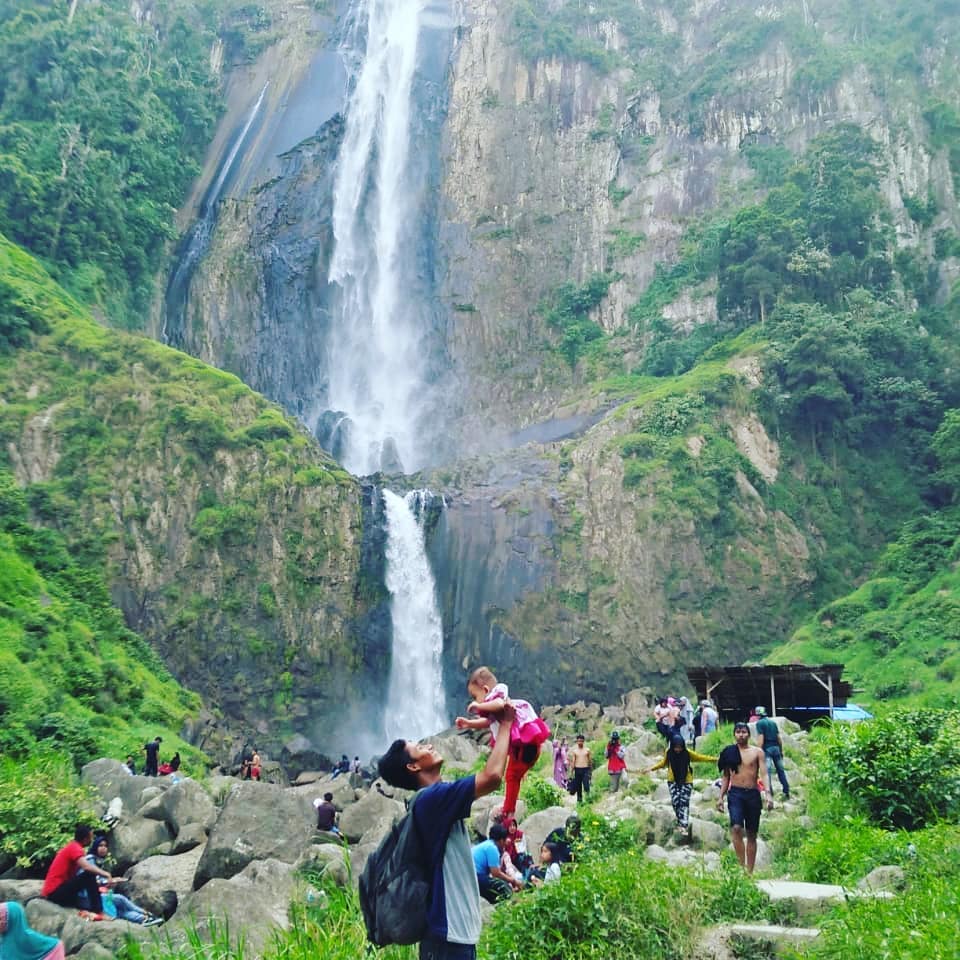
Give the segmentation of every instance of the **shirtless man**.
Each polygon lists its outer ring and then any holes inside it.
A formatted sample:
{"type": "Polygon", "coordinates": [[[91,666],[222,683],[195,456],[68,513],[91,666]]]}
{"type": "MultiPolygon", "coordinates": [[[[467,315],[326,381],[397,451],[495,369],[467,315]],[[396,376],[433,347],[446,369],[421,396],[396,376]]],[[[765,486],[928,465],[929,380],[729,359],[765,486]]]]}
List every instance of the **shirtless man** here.
{"type": "MultiPolygon", "coordinates": [[[[754,869],[757,847],[757,836],[762,808],[762,792],[758,785],[765,760],[763,750],[749,744],[750,729],[747,723],[739,722],[733,727],[736,744],[723,750],[718,763],[722,776],[722,781],[717,806],[718,810],[723,811],[724,796],[728,797],[728,809],[731,826],[732,841],[739,863],[751,875],[754,869]]],[[[767,805],[772,807],[772,799],[767,805]]]]}
{"type": "Polygon", "coordinates": [[[573,772],[572,780],[575,787],[578,803],[582,801],[584,788],[589,795],[590,789],[590,778],[592,767],[592,758],[591,751],[585,745],[584,734],[579,734],[576,739],[576,745],[570,753],[570,761],[573,772]]]}

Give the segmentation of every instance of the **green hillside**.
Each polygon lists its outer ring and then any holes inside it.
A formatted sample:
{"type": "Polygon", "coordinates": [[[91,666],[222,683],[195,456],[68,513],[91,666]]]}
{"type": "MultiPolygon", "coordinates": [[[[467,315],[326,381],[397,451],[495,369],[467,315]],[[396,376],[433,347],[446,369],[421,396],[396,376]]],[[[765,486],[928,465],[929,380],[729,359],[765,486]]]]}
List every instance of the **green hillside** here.
{"type": "Polygon", "coordinates": [[[95,323],[24,251],[0,236],[0,467],[12,473],[24,491],[31,523],[58,531],[77,565],[102,578],[132,628],[140,632],[178,678],[240,726],[271,718],[279,734],[290,728],[294,714],[303,721],[358,680],[354,622],[370,602],[356,592],[359,563],[360,509],[356,485],[295,422],[232,376],[147,339],[111,331],[95,323]],[[318,668],[333,661],[352,665],[337,676],[318,668]]]}
{"type": "Polygon", "coordinates": [[[906,702],[930,707],[957,706],[960,701],[960,509],[953,507],[911,522],[884,554],[874,575],[852,593],[827,605],[766,659],[772,663],[805,662],[840,662],[847,666],[847,678],[854,684],[856,701],[882,711],[885,704],[906,702]]]}
{"type": "Polygon", "coordinates": [[[188,759],[194,752],[176,737],[186,716],[200,708],[199,697],[179,686],[143,639],[125,627],[122,616],[112,602],[102,576],[89,566],[76,563],[60,534],[29,524],[27,496],[6,470],[0,473],[0,744],[0,754],[17,760],[45,750],[67,755],[77,768],[97,756],[111,756],[121,759],[130,752],[139,758],[144,741],[160,734],[171,753],[178,748],[188,759]]]}

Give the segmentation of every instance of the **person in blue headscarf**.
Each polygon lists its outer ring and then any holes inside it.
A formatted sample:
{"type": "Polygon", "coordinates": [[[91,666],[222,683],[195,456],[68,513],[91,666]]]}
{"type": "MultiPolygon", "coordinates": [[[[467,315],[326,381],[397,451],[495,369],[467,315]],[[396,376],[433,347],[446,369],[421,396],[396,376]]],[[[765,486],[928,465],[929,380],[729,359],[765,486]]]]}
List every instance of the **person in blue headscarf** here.
{"type": "Polygon", "coordinates": [[[0,903],[0,960],[64,960],[65,955],[63,944],[59,939],[41,934],[31,929],[27,923],[23,907],[14,901],[0,903]]]}

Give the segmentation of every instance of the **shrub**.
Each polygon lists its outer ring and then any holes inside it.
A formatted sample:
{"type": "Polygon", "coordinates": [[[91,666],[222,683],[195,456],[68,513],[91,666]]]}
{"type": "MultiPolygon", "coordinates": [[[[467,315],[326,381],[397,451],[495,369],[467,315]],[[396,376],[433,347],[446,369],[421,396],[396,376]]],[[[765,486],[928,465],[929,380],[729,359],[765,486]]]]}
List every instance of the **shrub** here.
{"type": "Polygon", "coordinates": [[[521,797],[525,801],[528,815],[535,813],[553,806],[562,805],[563,793],[556,784],[541,777],[530,776],[525,779],[521,792],[521,797]]]}
{"type": "Polygon", "coordinates": [[[871,819],[881,826],[914,830],[940,819],[956,820],[960,814],[960,711],[930,710],[922,712],[900,711],[850,727],[835,725],[826,751],[831,775],[863,808],[871,819]]]}
{"type": "Polygon", "coordinates": [[[78,784],[69,760],[51,756],[41,756],[27,761],[0,760],[0,780],[4,784],[0,794],[0,859],[4,855],[15,857],[18,867],[43,866],[72,835],[76,823],[95,820],[94,797],[89,789],[78,784]]]}

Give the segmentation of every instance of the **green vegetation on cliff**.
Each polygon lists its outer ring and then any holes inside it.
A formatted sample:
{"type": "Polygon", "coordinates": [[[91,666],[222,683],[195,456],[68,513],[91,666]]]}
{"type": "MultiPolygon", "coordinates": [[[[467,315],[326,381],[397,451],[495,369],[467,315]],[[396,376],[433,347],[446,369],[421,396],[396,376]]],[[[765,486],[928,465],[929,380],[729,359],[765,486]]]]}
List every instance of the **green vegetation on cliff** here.
{"type": "MultiPolygon", "coordinates": [[[[341,695],[359,658],[351,625],[364,603],[353,595],[359,556],[359,500],[352,479],[322,453],[307,432],[234,377],[147,339],[113,332],[98,325],[21,249],[0,237],[0,287],[4,292],[3,330],[19,317],[18,348],[0,356],[0,433],[3,465],[23,488],[30,524],[56,530],[76,566],[104,579],[131,626],[146,639],[178,678],[236,724],[274,718],[277,730],[288,730],[293,706],[306,715],[334,691],[334,680],[318,667],[341,664],[335,690],[341,695]]],[[[159,714],[143,716],[144,722],[159,722],[159,714]]]]}
{"type": "Polygon", "coordinates": [[[177,236],[173,219],[197,173],[220,110],[220,77],[211,70],[214,43],[220,35],[226,45],[227,57],[250,58],[270,36],[271,17],[262,7],[237,0],[181,0],[155,5],[139,17],[124,0],[71,4],[40,0],[29,3],[0,0],[0,182],[0,231],[42,259],[61,283],[117,326],[142,327],[166,244],[177,236]]]}
{"type": "Polygon", "coordinates": [[[172,750],[187,748],[174,739],[188,713],[199,710],[199,698],[179,687],[144,640],[127,629],[98,571],[74,561],[61,535],[28,523],[28,495],[7,471],[0,471],[0,648],[0,754],[17,760],[44,751],[67,756],[77,768],[101,754],[122,759],[129,751],[139,756],[144,741],[159,732],[172,750]]]}

